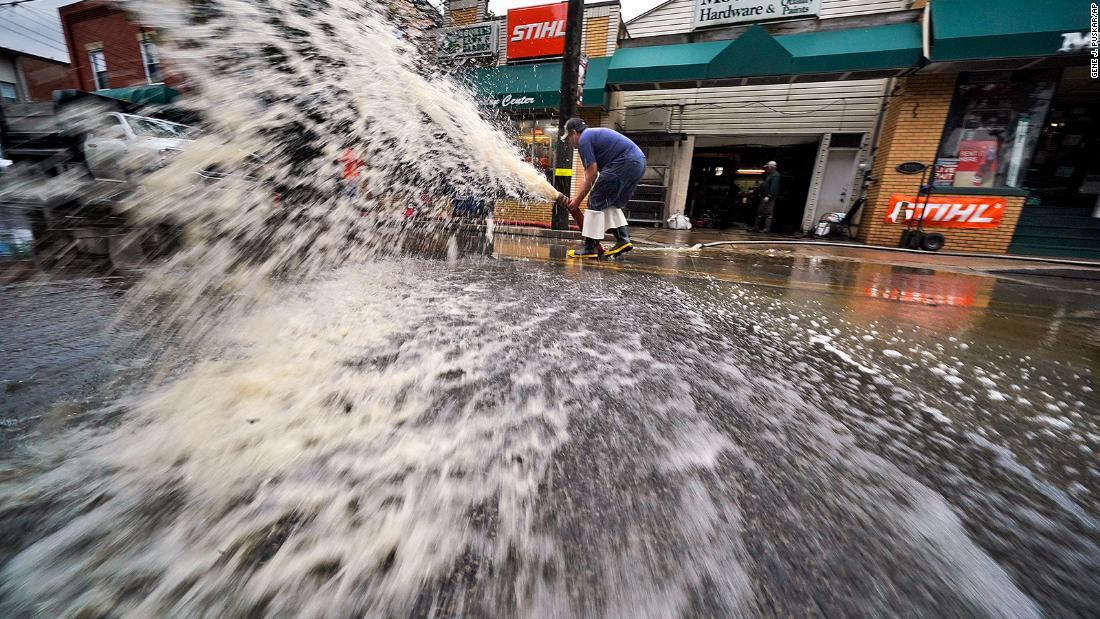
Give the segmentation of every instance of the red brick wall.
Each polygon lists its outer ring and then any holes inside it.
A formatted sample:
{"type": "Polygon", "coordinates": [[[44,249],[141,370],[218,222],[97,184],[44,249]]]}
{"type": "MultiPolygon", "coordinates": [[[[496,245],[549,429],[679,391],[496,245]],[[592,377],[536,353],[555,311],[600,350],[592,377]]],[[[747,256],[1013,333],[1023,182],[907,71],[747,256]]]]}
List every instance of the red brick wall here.
{"type": "MultiPolygon", "coordinates": [[[[893,95],[885,116],[882,135],[871,176],[878,181],[868,190],[866,210],[861,219],[857,239],[874,245],[897,246],[904,225],[886,222],[890,196],[895,194],[914,195],[920,182],[920,176],[899,174],[895,169],[898,164],[908,161],[933,162],[938,148],[957,81],[955,74],[908,77],[899,81],[900,87],[893,95]]],[[[938,230],[946,236],[945,250],[952,251],[991,253],[1006,253],[1025,200],[1021,197],[1004,197],[1006,207],[1000,227],[990,230],[970,230],[948,229],[938,230]]]]}
{"type": "Polygon", "coordinates": [[[20,57],[19,62],[27,85],[29,98],[33,101],[50,101],[54,90],[68,89],[77,87],[75,72],[70,65],[51,62],[28,57],[20,57]]]}
{"type": "MultiPolygon", "coordinates": [[[[96,90],[88,55],[88,44],[101,43],[107,66],[109,88],[115,88],[145,85],[149,83],[145,73],[139,41],[139,36],[143,28],[130,20],[126,12],[112,5],[96,0],[86,0],[77,4],[61,7],[59,12],[77,79],[77,87],[84,90],[96,90]]],[[[164,80],[170,85],[177,86],[177,81],[169,76],[164,80]]]]}

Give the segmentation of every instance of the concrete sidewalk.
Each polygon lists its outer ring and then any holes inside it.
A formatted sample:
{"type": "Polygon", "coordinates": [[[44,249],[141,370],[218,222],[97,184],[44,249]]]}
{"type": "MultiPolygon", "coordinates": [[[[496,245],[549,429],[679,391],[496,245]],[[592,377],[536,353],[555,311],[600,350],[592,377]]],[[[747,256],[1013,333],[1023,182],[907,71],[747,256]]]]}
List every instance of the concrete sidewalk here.
{"type": "MultiPolygon", "coordinates": [[[[873,246],[852,241],[817,240],[799,235],[764,234],[738,230],[693,229],[689,230],[632,227],[631,233],[636,245],[652,250],[663,248],[670,250],[736,254],[750,253],[877,263],[890,265],[964,272],[1010,273],[1027,275],[1096,280],[1100,278],[1100,262],[1087,260],[968,253],[944,251],[935,253],[897,248],[873,246]]],[[[533,227],[494,225],[494,235],[528,236],[561,241],[579,241],[581,237],[577,231],[557,231],[533,227]]]]}

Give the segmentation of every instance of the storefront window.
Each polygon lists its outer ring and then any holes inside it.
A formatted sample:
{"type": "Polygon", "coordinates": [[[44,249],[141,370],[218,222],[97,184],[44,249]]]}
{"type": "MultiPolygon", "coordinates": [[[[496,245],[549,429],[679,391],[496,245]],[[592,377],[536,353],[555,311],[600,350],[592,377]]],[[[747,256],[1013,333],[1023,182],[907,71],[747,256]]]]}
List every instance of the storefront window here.
{"type": "Polygon", "coordinates": [[[1095,111],[1100,108],[1100,81],[1092,78],[1087,67],[1069,67],[1063,72],[1034,156],[1023,182],[1036,205],[1078,208],[1091,212],[1096,211],[1096,218],[1100,216],[1100,174],[1100,120],[1095,111]]]}
{"type": "Polygon", "coordinates": [[[1012,72],[977,72],[960,75],[937,157],[934,185],[944,187],[1019,187],[1025,177],[1041,133],[1057,81],[1057,71],[1016,71],[1012,72]]]}
{"type": "Polygon", "coordinates": [[[556,146],[555,142],[558,134],[557,119],[547,117],[517,121],[518,139],[524,152],[524,159],[536,167],[546,176],[548,180],[552,181],[556,146]]]}

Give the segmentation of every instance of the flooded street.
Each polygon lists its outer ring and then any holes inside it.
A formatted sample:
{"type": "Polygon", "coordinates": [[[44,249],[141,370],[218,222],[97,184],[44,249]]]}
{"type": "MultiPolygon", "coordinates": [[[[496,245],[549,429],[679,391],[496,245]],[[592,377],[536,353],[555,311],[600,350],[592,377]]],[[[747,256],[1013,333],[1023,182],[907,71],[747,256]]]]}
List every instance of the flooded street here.
{"type": "Polygon", "coordinates": [[[1096,295],[1080,282],[1040,283],[762,251],[736,253],[639,250],[626,259],[581,265],[558,260],[565,247],[499,236],[492,256],[393,258],[340,268],[314,283],[278,286],[248,314],[221,327],[191,359],[139,397],[133,387],[143,359],[128,338],[134,326],[116,322],[118,284],[98,277],[36,278],[2,288],[4,315],[3,367],[4,454],[0,470],[0,522],[3,532],[1,609],[4,616],[814,616],[1086,616],[1098,610],[1100,400],[1093,389],[1100,358],[1096,295]]]}
{"type": "MultiPolygon", "coordinates": [[[[653,617],[943,616],[1064,617],[1100,615],[1100,425],[1096,375],[1100,367],[1100,305],[1096,282],[777,249],[679,249],[642,244],[621,260],[568,261],[564,244],[496,233],[494,220],[468,226],[477,236],[453,235],[452,214],[507,204],[526,216],[562,200],[544,173],[520,149],[504,114],[489,113],[471,84],[433,56],[438,34],[398,4],[337,0],[133,0],[127,16],[156,33],[156,50],[183,83],[179,105],[189,124],[171,126],[172,142],[70,160],[65,152],[9,173],[2,198],[23,211],[25,223],[5,225],[0,333],[0,617],[653,617]]],[[[118,113],[81,98],[49,106],[47,135],[75,135],[89,150],[122,130],[118,113]]]]}

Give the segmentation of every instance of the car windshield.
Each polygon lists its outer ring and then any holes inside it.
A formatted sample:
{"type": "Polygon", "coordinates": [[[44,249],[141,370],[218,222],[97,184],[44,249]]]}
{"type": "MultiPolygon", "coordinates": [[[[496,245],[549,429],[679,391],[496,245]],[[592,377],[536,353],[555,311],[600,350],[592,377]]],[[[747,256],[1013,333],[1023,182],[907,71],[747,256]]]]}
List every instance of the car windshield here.
{"type": "Polygon", "coordinates": [[[124,115],[125,120],[136,135],[149,137],[179,139],[192,139],[195,133],[195,129],[186,125],[144,117],[124,115]]]}

